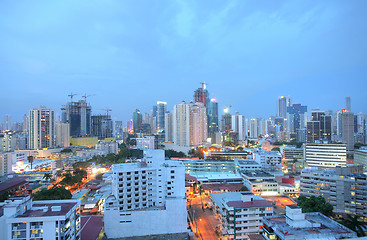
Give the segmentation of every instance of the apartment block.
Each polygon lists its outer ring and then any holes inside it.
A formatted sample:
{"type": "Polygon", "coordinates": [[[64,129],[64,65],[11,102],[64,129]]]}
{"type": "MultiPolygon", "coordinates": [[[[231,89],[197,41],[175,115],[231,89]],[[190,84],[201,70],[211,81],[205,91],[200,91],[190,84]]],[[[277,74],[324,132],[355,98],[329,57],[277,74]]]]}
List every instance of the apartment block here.
{"type": "Polygon", "coordinates": [[[354,163],[356,164],[363,165],[364,168],[367,169],[367,150],[365,149],[363,150],[355,150],[354,153],[354,163]]]}
{"type": "Polygon", "coordinates": [[[305,149],[305,160],[308,167],[317,167],[325,169],[330,169],[334,168],[338,166],[346,166],[347,160],[347,146],[344,144],[306,144],[305,149]]]}
{"type": "Polygon", "coordinates": [[[367,218],[367,175],[359,173],[351,173],[351,169],[348,167],[338,167],[334,170],[320,170],[317,168],[306,168],[302,170],[301,175],[300,186],[301,194],[307,196],[315,196],[322,195],[328,202],[334,206],[334,210],[337,212],[353,213],[362,215],[367,218]]]}
{"type": "Polygon", "coordinates": [[[77,240],[80,239],[80,204],[79,200],[56,200],[34,201],[28,196],[26,197],[14,197],[0,204],[0,227],[1,239],[11,240],[18,239],[26,240],[37,239],[77,240]]]}
{"type": "Polygon", "coordinates": [[[118,164],[112,166],[113,177],[112,184],[112,195],[107,198],[105,202],[105,213],[104,217],[105,231],[108,238],[115,238],[139,236],[182,233],[187,231],[187,219],[185,189],[185,166],[179,161],[165,160],[164,150],[145,150],[142,162],[118,164]]]}
{"type": "Polygon", "coordinates": [[[275,176],[269,173],[262,170],[253,171],[243,170],[239,172],[243,180],[243,183],[253,194],[258,195],[264,196],[277,195],[278,193],[278,184],[276,180],[275,181],[275,176]]]}

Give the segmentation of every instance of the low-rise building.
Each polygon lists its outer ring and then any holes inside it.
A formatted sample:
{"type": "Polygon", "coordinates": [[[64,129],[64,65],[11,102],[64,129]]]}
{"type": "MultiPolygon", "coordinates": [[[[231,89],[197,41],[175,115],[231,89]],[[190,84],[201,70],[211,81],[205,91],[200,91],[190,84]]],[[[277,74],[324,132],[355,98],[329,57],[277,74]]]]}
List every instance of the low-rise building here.
{"type": "Polygon", "coordinates": [[[239,172],[242,177],[244,185],[254,194],[256,195],[269,196],[274,195],[278,195],[278,184],[276,180],[275,181],[275,176],[269,173],[262,170],[252,171],[246,171],[244,170],[239,172]]]}
{"type": "Polygon", "coordinates": [[[302,213],[302,208],[296,205],[288,205],[286,208],[286,215],[282,215],[264,218],[263,235],[265,239],[270,240],[274,239],[285,240],[327,239],[337,239],[357,237],[357,234],[353,231],[318,212],[308,213],[302,213]]]}
{"type": "Polygon", "coordinates": [[[254,161],[261,165],[264,170],[277,171],[281,171],[282,169],[282,155],[277,151],[262,151],[264,150],[257,152],[253,153],[254,156],[253,157],[254,161]]]}
{"type": "Polygon", "coordinates": [[[194,172],[209,172],[230,173],[235,173],[235,165],[234,161],[227,161],[211,160],[196,159],[192,160],[182,160],[182,162],[185,166],[185,171],[190,174],[194,172]]]}
{"type": "Polygon", "coordinates": [[[256,170],[261,170],[262,168],[262,166],[260,164],[253,160],[235,159],[234,162],[236,169],[236,171],[245,170],[249,171],[256,170]]]}
{"type": "Polygon", "coordinates": [[[106,155],[107,154],[111,153],[115,154],[118,154],[118,149],[119,151],[118,144],[116,141],[106,142],[100,141],[95,145],[95,149],[100,151],[104,151],[106,155]]]}
{"type": "Polygon", "coordinates": [[[209,195],[213,204],[213,210],[218,217],[221,223],[221,233],[231,239],[249,239],[249,234],[262,233],[263,218],[266,216],[272,216],[273,212],[273,208],[271,202],[264,200],[262,197],[256,196],[250,192],[236,192],[232,193],[213,193],[209,195]]]}
{"type": "Polygon", "coordinates": [[[79,210],[80,202],[76,200],[56,200],[34,201],[29,197],[20,197],[12,198],[0,204],[0,227],[1,239],[21,239],[25,240],[36,239],[55,239],[76,240],[80,239],[80,223],[79,210]]]}
{"type": "Polygon", "coordinates": [[[341,212],[359,214],[367,218],[367,175],[365,174],[351,173],[349,167],[338,167],[334,170],[320,170],[317,168],[306,168],[302,170],[300,186],[301,194],[305,196],[317,196],[322,195],[329,203],[333,205],[336,212],[341,212]]]}
{"type": "Polygon", "coordinates": [[[157,147],[157,141],[155,137],[156,136],[143,136],[145,137],[136,138],[136,148],[139,149],[143,150],[146,149],[156,149],[157,147]]]}

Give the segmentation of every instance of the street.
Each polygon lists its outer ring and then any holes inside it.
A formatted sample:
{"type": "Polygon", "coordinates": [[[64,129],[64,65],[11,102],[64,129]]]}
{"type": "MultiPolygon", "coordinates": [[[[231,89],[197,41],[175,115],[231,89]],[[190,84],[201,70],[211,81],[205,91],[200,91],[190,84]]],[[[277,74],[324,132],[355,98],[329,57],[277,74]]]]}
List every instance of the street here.
{"type": "MultiPolygon", "coordinates": [[[[190,198],[191,202],[191,209],[189,206],[189,212],[193,222],[191,225],[194,233],[195,239],[206,240],[217,240],[220,238],[215,234],[216,227],[221,223],[215,217],[213,212],[209,208],[204,210],[203,212],[201,198],[199,195],[194,198],[190,198]]],[[[203,195],[203,206],[209,201],[207,197],[203,195]]]]}

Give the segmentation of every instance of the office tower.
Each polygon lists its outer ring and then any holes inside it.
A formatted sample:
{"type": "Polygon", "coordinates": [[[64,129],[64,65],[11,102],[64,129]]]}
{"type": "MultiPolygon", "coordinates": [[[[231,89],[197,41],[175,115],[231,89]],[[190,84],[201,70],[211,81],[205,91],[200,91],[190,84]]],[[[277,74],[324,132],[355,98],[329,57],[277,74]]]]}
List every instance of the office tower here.
{"type": "Polygon", "coordinates": [[[17,144],[17,137],[15,133],[9,130],[7,130],[0,133],[0,152],[8,152],[16,150],[17,144]]]}
{"type": "Polygon", "coordinates": [[[56,147],[69,147],[70,145],[70,124],[68,123],[59,122],[55,124],[56,142],[56,147]]]}
{"type": "Polygon", "coordinates": [[[358,149],[360,150],[355,150],[354,153],[354,164],[362,165],[364,168],[365,169],[367,170],[367,149],[358,149]]]}
{"type": "Polygon", "coordinates": [[[99,139],[110,138],[113,136],[113,124],[110,116],[108,115],[96,115],[91,117],[92,123],[92,136],[98,137],[99,139]]]}
{"type": "Polygon", "coordinates": [[[221,126],[221,130],[222,132],[227,131],[233,130],[232,129],[232,124],[231,126],[232,120],[232,116],[230,112],[230,107],[228,107],[224,109],[224,115],[222,115],[221,126]]]}
{"type": "Polygon", "coordinates": [[[215,133],[219,131],[218,120],[218,104],[214,98],[207,103],[207,112],[208,130],[208,137],[211,137],[209,138],[214,139],[215,137],[215,133]]]}
{"type": "Polygon", "coordinates": [[[311,144],[307,143],[305,147],[305,161],[308,167],[318,167],[324,169],[330,168],[334,168],[337,166],[346,166],[347,162],[347,145],[343,144],[311,144]]]}
{"type": "Polygon", "coordinates": [[[261,118],[256,118],[257,124],[257,128],[258,128],[257,132],[259,136],[265,136],[265,130],[266,128],[265,123],[265,119],[261,118]]]}
{"type": "Polygon", "coordinates": [[[354,142],[355,144],[354,137],[354,114],[351,112],[350,112],[344,111],[346,112],[342,112],[342,142],[346,144],[347,144],[347,151],[349,152],[354,150],[354,142]]]}
{"type": "Polygon", "coordinates": [[[321,139],[320,132],[320,122],[318,121],[308,121],[307,124],[307,142],[310,143],[315,143],[315,141],[317,141],[321,139]]]}
{"type": "Polygon", "coordinates": [[[175,144],[181,146],[196,146],[201,144],[206,141],[207,137],[207,121],[206,110],[203,104],[199,102],[197,103],[187,103],[183,101],[182,103],[174,106],[173,119],[173,139],[175,144]]]}
{"type": "Polygon", "coordinates": [[[257,120],[255,118],[251,118],[249,122],[249,137],[252,138],[257,138],[259,136],[258,133],[258,128],[257,124],[258,124],[257,120]]]}
{"type": "Polygon", "coordinates": [[[279,117],[286,118],[287,114],[287,107],[291,106],[292,105],[292,101],[290,97],[288,96],[289,97],[283,96],[279,96],[277,102],[277,112],[276,116],[279,117]]]}
{"type": "Polygon", "coordinates": [[[166,112],[165,115],[165,142],[173,142],[173,114],[168,112],[166,112]]]}
{"type": "Polygon", "coordinates": [[[194,102],[196,103],[198,102],[203,103],[204,107],[207,107],[208,100],[209,96],[209,94],[206,88],[206,83],[200,83],[202,84],[202,88],[198,88],[194,93],[194,102]]]}
{"type": "Polygon", "coordinates": [[[105,232],[108,238],[116,238],[180,233],[187,232],[187,217],[185,191],[185,168],[182,162],[169,160],[165,160],[164,150],[144,150],[144,157],[141,162],[118,164],[112,166],[112,195],[108,197],[105,202],[104,222],[105,232]]]}
{"type": "Polygon", "coordinates": [[[121,121],[115,121],[113,127],[114,127],[113,132],[113,134],[116,140],[123,140],[123,122],[121,121]]]}
{"type": "Polygon", "coordinates": [[[166,108],[167,102],[157,101],[157,117],[156,115],[157,121],[156,119],[157,125],[156,132],[164,132],[165,128],[165,118],[166,108]]]}
{"type": "Polygon", "coordinates": [[[333,205],[335,212],[343,212],[357,214],[367,217],[367,200],[366,196],[367,188],[367,184],[366,175],[359,171],[352,173],[352,167],[338,167],[333,170],[322,170],[315,168],[304,168],[301,173],[300,186],[301,194],[308,197],[322,195],[326,200],[328,202],[333,205]]]}
{"type": "Polygon", "coordinates": [[[346,110],[350,112],[351,110],[351,97],[349,96],[348,95],[345,99],[346,106],[346,110]]]}
{"type": "Polygon", "coordinates": [[[357,133],[360,134],[364,134],[365,132],[365,123],[367,119],[367,114],[363,113],[361,113],[361,112],[357,114],[357,133]]]}
{"type": "Polygon", "coordinates": [[[84,100],[80,100],[77,102],[69,102],[64,106],[61,108],[62,112],[62,121],[65,123],[69,123],[70,125],[70,136],[73,137],[78,137],[88,135],[92,134],[91,133],[91,106],[84,100]]]}
{"type": "Polygon", "coordinates": [[[142,115],[140,111],[141,110],[136,109],[136,110],[133,114],[133,120],[132,118],[133,124],[133,129],[134,133],[138,133],[140,131],[142,122],[142,115]]]}
{"type": "Polygon", "coordinates": [[[3,130],[13,130],[12,127],[13,123],[12,120],[12,116],[10,114],[6,114],[5,113],[4,118],[3,130]]]}
{"type": "Polygon", "coordinates": [[[237,111],[235,115],[232,115],[232,120],[231,124],[232,128],[233,131],[238,134],[238,140],[241,141],[245,140],[247,136],[247,129],[245,116],[241,115],[240,115],[237,111]]]}
{"type": "Polygon", "coordinates": [[[287,131],[291,133],[296,133],[298,128],[299,129],[306,128],[307,116],[307,106],[303,106],[300,104],[294,104],[291,106],[287,107],[287,116],[288,126],[287,131]]]}
{"type": "Polygon", "coordinates": [[[311,121],[307,121],[307,142],[312,143],[316,141],[321,140],[331,141],[331,134],[332,119],[330,115],[326,115],[326,113],[327,112],[316,109],[312,109],[314,110],[311,110],[311,121]]]}
{"type": "Polygon", "coordinates": [[[37,109],[30,110],[29,115],[29,149],[37,149],[50,148],[54,147],[54,140],[55,142],[54,135],[55,135],[54,130],[54,111],[45,107],[40,107],[37,109]]]}
{"type": "Polygon", "coordinates": [[[1,239],[22,239],[26,240],[37,239],[63,239],[67,240],[76,239],[80,239],[81,222],[80,221],[80,200],[52,200],[32,201],[29,195],[25,197],[18,197],[7,200],[3,203],[1,207],[4,211],[0,218],[1,239]]]}

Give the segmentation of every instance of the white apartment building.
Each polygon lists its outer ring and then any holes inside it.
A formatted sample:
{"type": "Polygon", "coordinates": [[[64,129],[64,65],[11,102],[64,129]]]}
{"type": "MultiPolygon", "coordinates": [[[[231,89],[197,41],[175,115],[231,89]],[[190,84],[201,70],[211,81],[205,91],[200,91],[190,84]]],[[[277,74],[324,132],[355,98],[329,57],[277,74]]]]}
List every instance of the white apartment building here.
{"type": "Polygon", "coordinates": [[[136,138],[136,145],[137,149],[142,149],[140,150],[149,149],[156,149],[156,143],[155,136],[143,136],[145,137],[136,138]]]}
{"type": "Polygon", "coordinates": [[[105,200],[105,211],[104,215],[105,231],[108,238],[115,238],[178,233],[182,233],[187,231],[187,219],[185,189],[185,166],[179,161],[165,160],[164,150],[144,150],[144,158],[142,162],[118,164],[112,166],[113,177],[112,184],[112,195],[105,200]]]}
{"type": "Polygon", "coordinates": [[[221,231],[223,235],[227,237],[227,239],[248,239],[248,234],[256,234],[262,232],[263,218],[267,216],[273,216],[273,210],[271,202],[264,200],[262,197],[256,196],[249,192],[232,192],[230,193],[211,193],[210,197],[213,204],[213,208],[221,223],[221,231]]]}
{"type": "Polygon", "coordinates": [[[346,166],[347,162],[347,146],[344,144],[306,144],[305,149],[305,161],[308,167],[317,167],[321,168],[326,169],[334,168],[338,166],[346,166]]]}
{"type": "Polygon", "coordinates": [[[0,176],[2,176],[13,172],[12,169],[12,165],[19,161],[23,161],[23,162],[27,161],[27,153],[11,152],[1,153],[0,151],[0,176]]]}
{"type": "Polygon", "coordinates": [[[39,107],[38,109],[34,109],[29,111],[29,149],[37,149],[50,148],[54,147],[55,142],[54,135],[55,137],[54,126],[54,111],[45,107],[39,107]]]}
{"type": "Polygon", "coordinates": [[[350,167],[338,167],[334,170],[320,170],[317,168],[304,168],[301,173],[300,188],[301,194],[307,196],[315,196],[322,195],[328,202],[334,206],[334,210],[337,212],[353,213],[362,215],[367,218],[367,174],[350,173],[350,167]]]}
{"type": "Polygon", "coordinates": [[[176,145],[183,146],[195,146],[200,145],[207,140],[207,120],[206,109],[203,104],[199,102],[195,103],[187,103],[183,101],[182,103],[174,106],[173,117],[173,140],[176,145]]]}
{"type": "Polygon", "coordinates": [[[55,133],[56,143],[56,147],[69,147],[70,145],[70,124],[68,123],[64,123],[60,122],[55,124],[55,133]]]}
{"type": "Polygon", "coordinates": [[[26,197],[17,197],[7,200],[3,203],[0,203],[0,238],[6,240],[11,240],[20,239],[24,240],[39,239],[55,239],[76,240],[80,239],[80,204],[79,200],[54,200],[34,201],[28,196],[26,197]]]}

